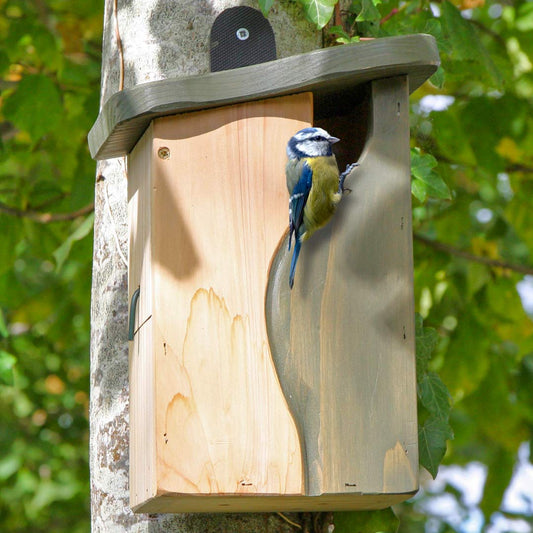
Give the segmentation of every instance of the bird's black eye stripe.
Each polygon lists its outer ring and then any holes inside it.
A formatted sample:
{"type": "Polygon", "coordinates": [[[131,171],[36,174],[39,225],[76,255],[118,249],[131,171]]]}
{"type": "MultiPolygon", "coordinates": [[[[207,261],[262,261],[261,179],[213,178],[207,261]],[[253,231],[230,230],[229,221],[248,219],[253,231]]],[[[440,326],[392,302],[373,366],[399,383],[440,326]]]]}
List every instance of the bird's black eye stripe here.
{"type": "Polygon", "coordinates": [[[317,141],[322,141],[326,140],[323,136],[317,135],[319,136],[315,136],[310,140],[317,141]]]}

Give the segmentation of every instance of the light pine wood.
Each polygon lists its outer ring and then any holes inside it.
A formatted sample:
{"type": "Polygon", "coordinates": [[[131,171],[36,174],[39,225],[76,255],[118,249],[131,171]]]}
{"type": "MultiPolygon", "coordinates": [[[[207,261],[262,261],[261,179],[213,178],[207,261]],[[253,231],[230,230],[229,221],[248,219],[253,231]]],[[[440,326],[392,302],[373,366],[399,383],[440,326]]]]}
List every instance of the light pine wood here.
{"type": "Polygon", "coordinates": [[[270,495],[251,495],[247,494],[233,495],[222,495],[215,497],[185,494],[166,493],[144,503],[136,508],[136,512],[161,513],[200,512],[261,512],[284,511],[288,512],[309,511],[338,511],[382,509],[403,501],[413,496],[415,492],[405,494],[336,494],[316,496],[303,496],[286,495],[282,496],[270,495]]]}
{"type": "Polygon", "coordinates": [[[435,72],[439,64],[438,49],[434,38],[430,35],[416,34],[377,39],[354,44],[324,49],[243,68],[197,76],[167,79],[138,85],[112,95],[105,104],[89,134],[89,145],[92,156],[96,159],[103,159],[125,155],[130,152],[153,119],[182,112],[196,110],[307,91],[312,91],[318,103],[315,118],[336,114],[335,109],[330,108],[327,103],[332,94],[344,101],[352,100],[358,87],[374,79],[405,75],[409,76],[409,91],[413,91],[435,72]]]}
{"type": "Polygon", "coordinates": [[[352,192],[344,196],[332,221],[303,244],[292,292],[288,287],[290,257],[285,240],[281,245],[272,265],[267,293],[267,319],[270,344],[281,384],[298,427],[305,458],[306,492],[311,495],[353,493],[391,495],[391,504],[398,494],[408,495],[418,489],[418,463],[410,175],[408,85],[406,77],[371,82],[370,133],[358,167],[345,182],[352,192]]]}
{"type": "Polygon", "coordinates": [[[130,388],[130,423],[130,478],[130,501],[142,501],[154,495],[156,491],[156,459],[155,436],[155,398],[154,394],[155,378],[155,369],[153,356],[152,305],[152,263],[151,230],[152,212],[151,189],[152,167],[152,142],[153,130],[151,126],[135,148],[130,157],[131,167],[128,173],[128,212],[130,237],[129,244],[128,294],[130,303],[135,289],[140,288],[140,295],[135,313],[135,330],[134,340],[130,344],[129,372],[130,388]]]}
{"type": "Polygon", "coordinates": [[[136,289],[140,287],[141,291],[136,311],[135,332],[152,314],[151,232],[152,214],[151,196],[152,150],[151,138],[153,134],[153,129],[151,125],[146,134],[136,146],[130,158],[134,163],[128,171],[128,196],[129,240],[128,299],[129,303],[136,289]]]}
{"type": "MultiPolygon", "coordinates": [[[[206,497],[204,511],[218,508],[218,500],[206,496],[227,494],[278,495],[304,494],[302,455],[297,430],[281,390],[272,361],[266,331],[264,296],[270,262],[287,224],[288,195],[284,175],[286,141],[294,132],[310,124],[312,117],[312,94],[303,94],[159,119],[154,122],[130,157],[131,262],[140,261],[130,272],[130,295],[141,279],[140,315],[136,323],[141,324],[131,345],[131,486],[131,506],[137,510],[157,509],[161,494],[201,495],[206,497]],[[150,273],[151,294],[143,290],[143,273],[150,273]],[[149,235],[143,235],[143,225],[150,228],[149,235]],[[145,353],[137,353],[141,346],[147,346],[145,353]],[[151,319],[142,309],[151,309],[151,319]]],[[[232,500],[231,509],[246,509],[255,498],[232,500]]]]}

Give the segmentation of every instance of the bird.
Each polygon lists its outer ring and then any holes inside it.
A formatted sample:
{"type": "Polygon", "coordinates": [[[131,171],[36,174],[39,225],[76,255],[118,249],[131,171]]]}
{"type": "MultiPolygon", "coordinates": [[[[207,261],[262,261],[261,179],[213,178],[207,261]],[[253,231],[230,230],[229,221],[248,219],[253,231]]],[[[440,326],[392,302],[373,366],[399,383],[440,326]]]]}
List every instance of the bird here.
{"type": "Polygon", "coordinates": [[[344,172],[340,175],[335,156],[332,151],[332,145],[340,140],[321,128],[315,127],[307,127],[294,134],[288,142],[286,150],[288,159],[286,166],[286,181],[290,196],[289,203],[289,239],[288,248],[290,252],[293,236],[295,242],[290,266],[289,285],[292,290],[294,282],[295,271],[302,243],[306,240],[317,230],[322,227],[331,219],[344,193],[349,190],[344,187],[344,179],[358,163],[353,163],[347,166],[344,172]]]}

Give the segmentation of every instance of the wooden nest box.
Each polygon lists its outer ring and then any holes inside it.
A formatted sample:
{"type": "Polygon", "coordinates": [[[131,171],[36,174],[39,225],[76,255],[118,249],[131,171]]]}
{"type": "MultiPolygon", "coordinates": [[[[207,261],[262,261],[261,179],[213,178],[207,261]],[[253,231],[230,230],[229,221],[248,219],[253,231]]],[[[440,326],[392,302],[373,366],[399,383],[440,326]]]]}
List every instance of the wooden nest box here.
{"type": "Polygon", "coordinates": [[[103,159],[127,154],[130,241],[129,258],[129,296],[138,296],[130,346],[130,504],[136,512],[207,512],[377,509],[410,498],[418,489],[418,469],[408,96],[438,68],[438,55],[434,39],[424,34],[368,41],[206,75],[147,83],[114,94],[104,106],[89,136],[93,157],[103,159]],[[285,182],[286,142],[297,130],[311,125],[320,126],[339,138],[337,157],[341,171],[353,160],[361,163],[345,182],[351,193],[344,196],[332,221],[303,244],[292,292],[288,283],[288,193],[285,182]]]}

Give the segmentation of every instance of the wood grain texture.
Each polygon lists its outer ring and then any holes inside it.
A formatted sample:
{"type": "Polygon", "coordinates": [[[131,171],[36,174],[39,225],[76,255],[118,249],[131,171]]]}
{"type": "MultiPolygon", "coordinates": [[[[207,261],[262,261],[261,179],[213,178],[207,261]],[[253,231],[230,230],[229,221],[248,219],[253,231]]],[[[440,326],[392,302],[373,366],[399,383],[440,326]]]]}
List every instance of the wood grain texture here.
{"type": "Polygon", "coordinates": [[[149,355],[153,349],[152,298],[152,258],[151,235],[152,207],[151,193],[152,173],[152,145],[153,129],[151,125],[129,157],[128,188],[129,248],[128,291],[130,303],[134,291],[140,286],[140,294],[135,316],[135,333],[133,342],[129,342],[129,372],[130,392],[135,390],[135,394],[130,394],[130,421],[134,421],[130,426],[130,501],[143,501],[156,493],[156,471],[155,420],[154,416],[155,402],[154,386],[155,374],[154,358],[149,355]]]}
{"type": "Polygon", "coordinates": [[[134,512],[159,513],[204,512],[224,513],[233,512],[262,512],[337,511],[382,509],[403,501],[413,496],[415,492],[403,494],[330,494],[318,496],[300,496],[286,495],[282,496],[241,494],[237,496],[225,495],[214,497],[199,495],[168,493],[162,494],[156,498],[147,501],[137,507],[134,512]]]}
{"type": "Polygon", "coordinates": [[[274,61],[233,70],[192,77],[169,79],[144,84],[116,93],[106,102],[89,134],[89,145],[92,156],[96,159],[104,159],[128,154],[153,119],[173,114],[300,92],[313,91],[316,100],[315,118],[328,114],[328,97],[332,94],[349,99],[358,86],[373,79],[404,75],[409,75],[409,92],[415,90],[437,69],[439,62],[437,46],[432,36],[420,34],[386,38],[349,45],[319,50],[274,61]]]}
{"type": "MultiPolygon", "coordinates": [[[[304,493],[301,450],[295,425],[279,385],[268,345],[264,305],[264,296],[270,261],[287,224],[288,195],[284,179],[285,141],[297,130],[310,124],[312,116],[312,94],[304,94],[157,119],[130,157],[129,173],[134,177],[130,199],[132,214],[131,227],[132,259],[150,263],[151,281],[151,316],[138,331],[132,347],[132,446],[138,445],[132,452],[132,507],[144,511],[157,507],[160,494],[217,495],[231,494],[296,495],[304,493]],[[144,354],[135,353],[145,331],[151,338],[144,354]],[[141,224],[146,224],[146,210],[150,219],[150,236],[141,238],[141,224]],[[151,166],[147,168],[145,148],[149,143],[151,166]],[[168,149],[169,159],[158,157],[160,148],[168,149]],[[149,207],[137,198],[141,195],[149,200],[149,207]],[[155,464],[143,455],[152,454],[155,464]]],[[[131,290],[147,268],[132,267],[131,290]]],[[[206,500],[204,510],[213,509],[219,504],[206,500]]]]}
{"type": "Polygon", "coordinates": [[[418,489],[418,468],[412,247],[410,181],[408,80],[403,76],[392,79],[372,82],[369,136],[358,167],[345,183],[353,192],[344,196],[332,221],[303,244],[292,292],[288,289],[289,255],[286,241],[282,243],[272,265],[267,292],[267,326],[272,352],[282,387],[297,424],[305,456],[306,493],[312,496],[338,493],[385,494],[408,494],[418,489]]]}

